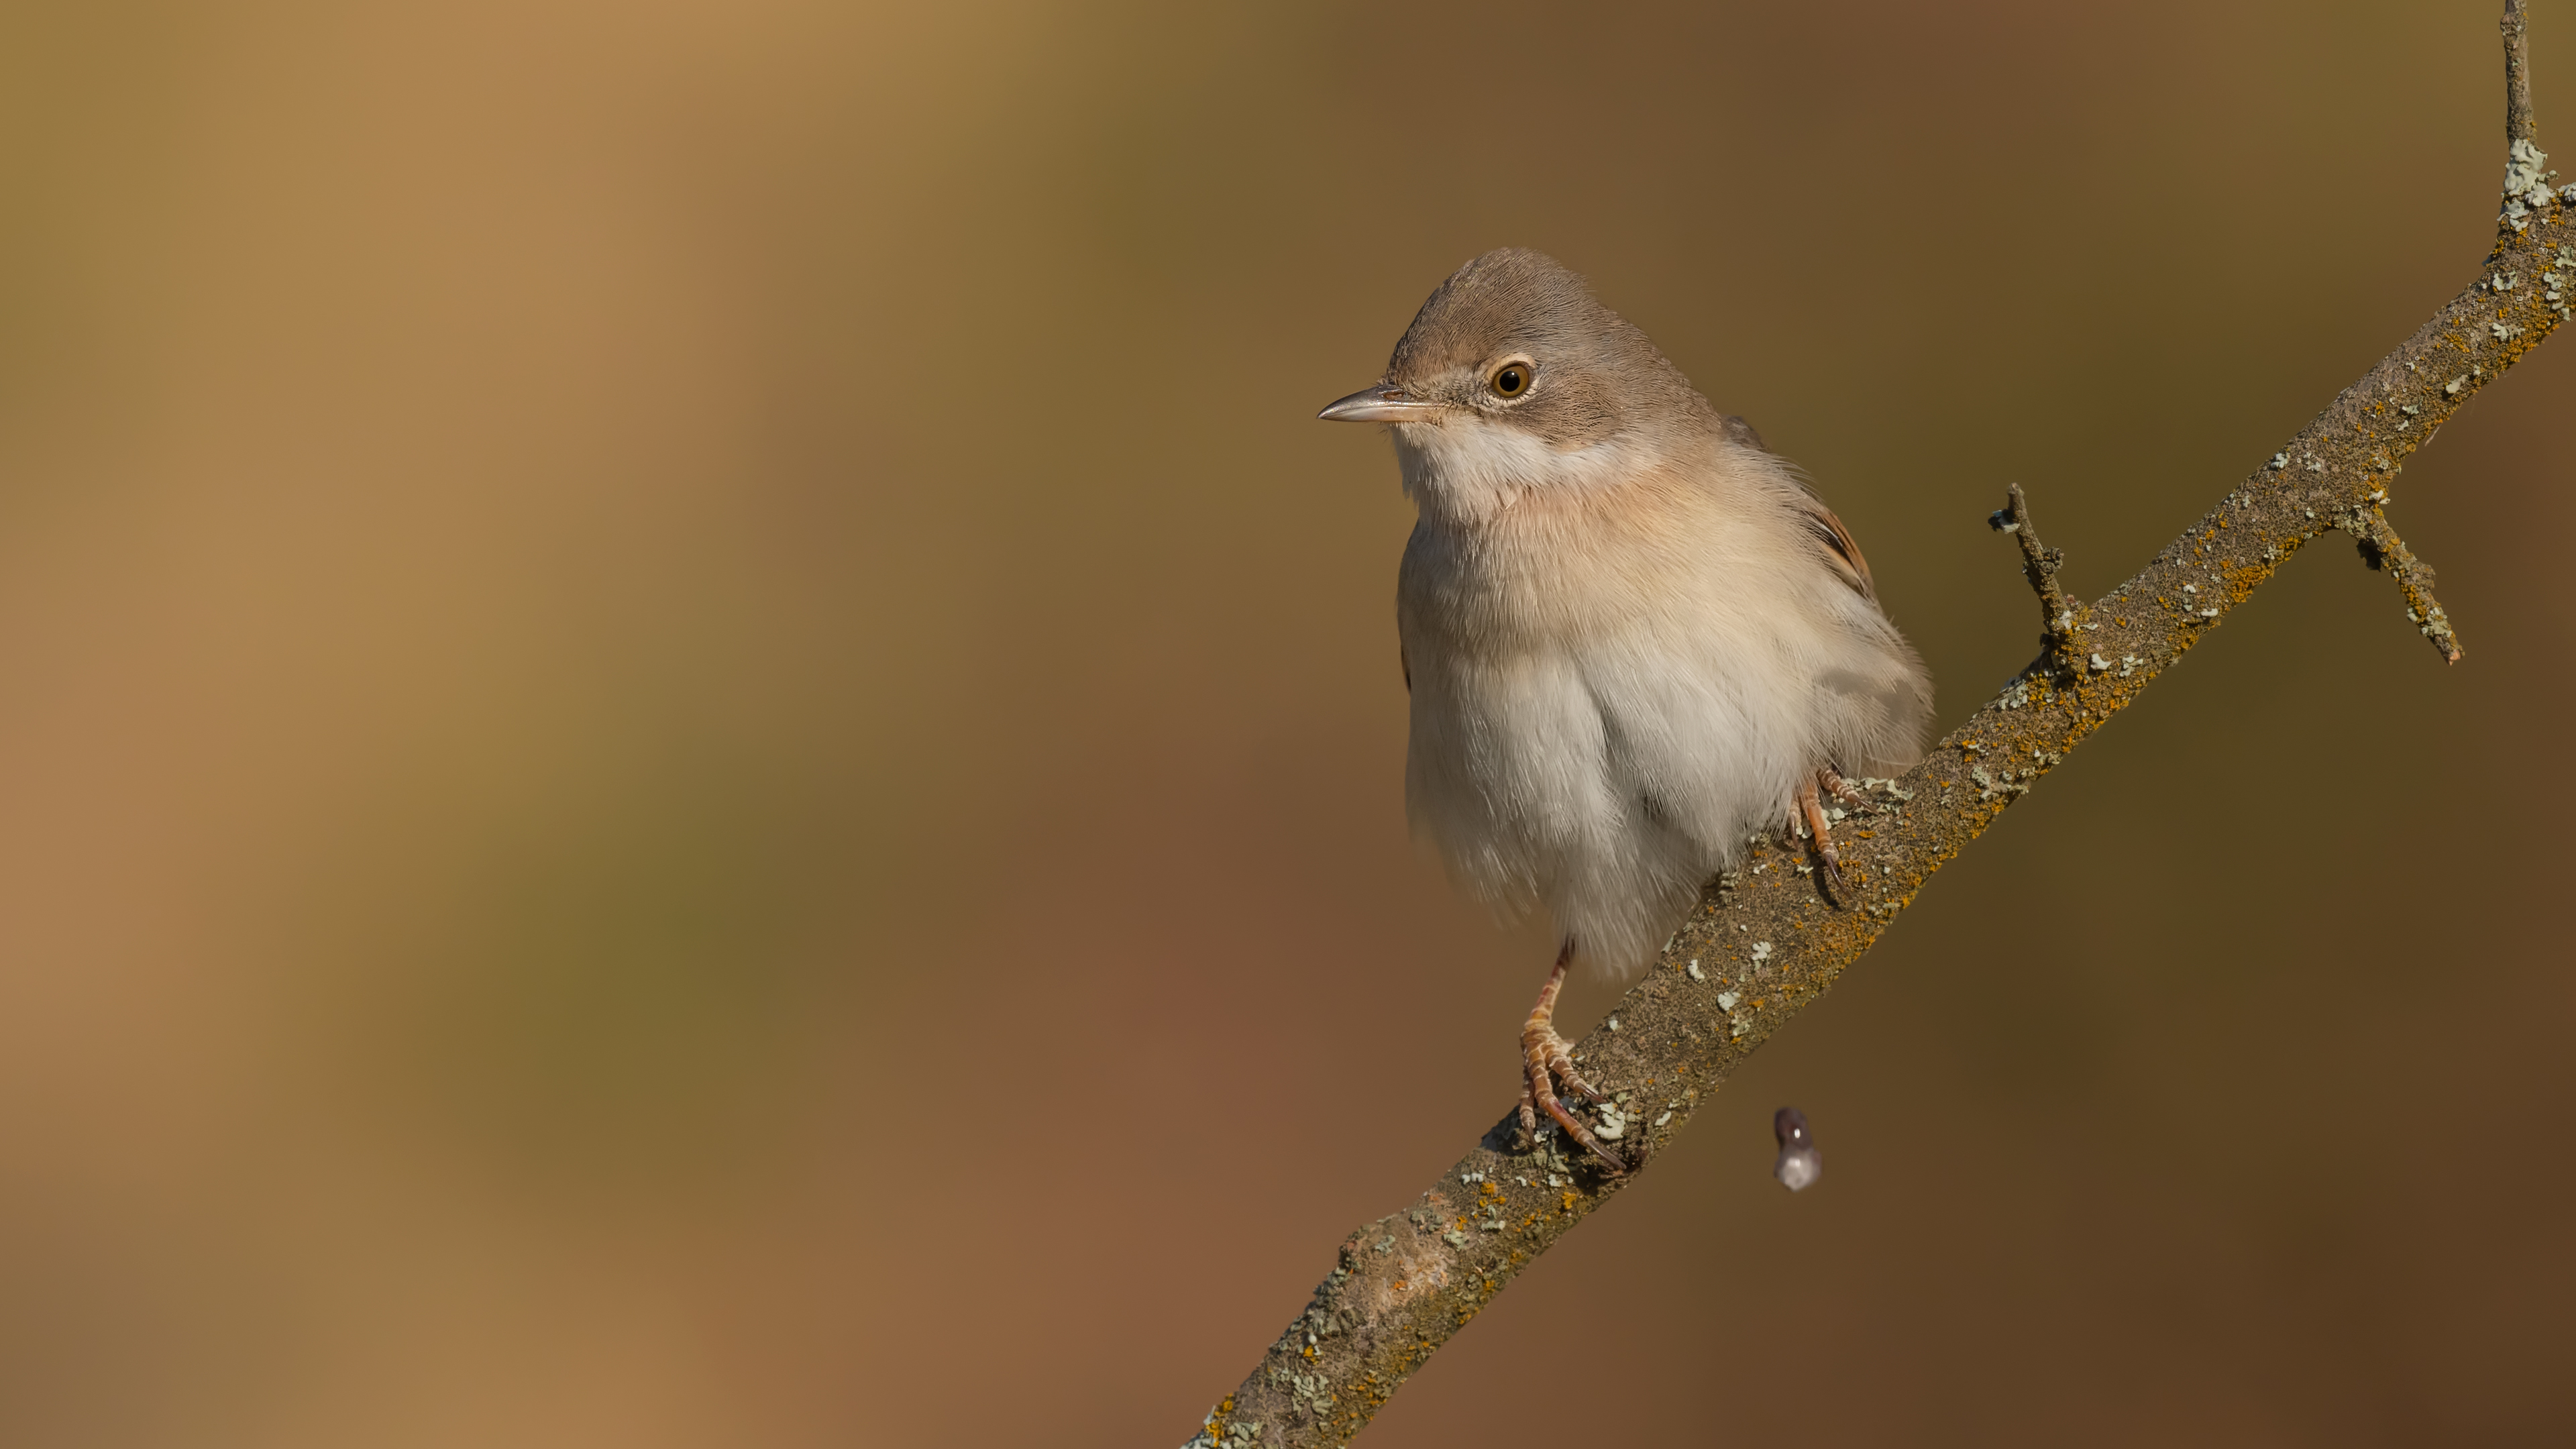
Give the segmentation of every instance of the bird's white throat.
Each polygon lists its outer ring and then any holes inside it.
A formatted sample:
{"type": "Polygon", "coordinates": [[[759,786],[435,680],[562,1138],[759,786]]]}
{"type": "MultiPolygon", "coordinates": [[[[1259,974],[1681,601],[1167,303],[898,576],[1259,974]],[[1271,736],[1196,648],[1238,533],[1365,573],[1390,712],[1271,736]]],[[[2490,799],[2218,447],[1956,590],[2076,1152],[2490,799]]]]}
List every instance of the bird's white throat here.
{"type": "Polygon", "coordinates": [[[1512,507],[1526,494],[1542,491],[1569,492],[1609,489],[1633,478],[1653,462],[1633,446],[1614,439],[1578,448],[1559,448],[1522,429],[1471,416],[1432,422],[1397,424],[1393,429],[1405,492],[1425,515],[1464,525],[1484,521],[1512,507]]]}

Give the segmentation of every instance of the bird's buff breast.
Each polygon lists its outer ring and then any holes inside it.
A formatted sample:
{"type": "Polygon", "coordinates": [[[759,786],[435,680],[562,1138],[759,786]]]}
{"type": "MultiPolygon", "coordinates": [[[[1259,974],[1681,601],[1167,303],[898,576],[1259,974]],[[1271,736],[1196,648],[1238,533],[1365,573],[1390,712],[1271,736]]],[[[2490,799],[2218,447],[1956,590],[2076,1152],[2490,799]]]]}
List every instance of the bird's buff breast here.
{"type": "Polygon", "coordinates": [[[1416,829],[1434,839],[1463,883],[1501,906],[1545,905],[1562,925],[1627,951],[1677,892],[1685,892],[1728,857],[1749,829],[1776,816],[1802,755],[1794,669],[1762,607],[1759,557],[1736,557],[1743,527],[1700,499],[1648,495],[1607,511],[1600,496],[1459,530],[1425,518],[1408,546],[1399,584],[1399,627],[1412,679],[1407,804],[1416,829]]]}

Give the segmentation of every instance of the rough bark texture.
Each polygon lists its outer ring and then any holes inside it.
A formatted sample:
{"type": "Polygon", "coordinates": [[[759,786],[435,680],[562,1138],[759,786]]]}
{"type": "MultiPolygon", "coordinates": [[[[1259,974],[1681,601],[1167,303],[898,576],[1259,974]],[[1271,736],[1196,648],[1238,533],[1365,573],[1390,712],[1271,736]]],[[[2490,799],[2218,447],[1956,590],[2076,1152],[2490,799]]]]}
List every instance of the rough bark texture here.
{"type": "Polygon", "coordinates": [[[2508,172],[2496,242],[2477,279],[2116,591],[2088,605],[2064,598],[2054,582],[2058,553],[2042,546],[2018,487],[1993,523],[2016,537],[2045,618],[2042,654],[1901,780],[1864,782],[1869,803],[1836,828],[1847,883],[1837,892],[1796,853],[1766,844],[1709,886],[1656,965],[1576,1051],[1591,1077],[1617,1096],[1601,1122],[1634,1166],[1611,1178],[1546,1133],[1531,1151],[1517,1149],[1517,1121],[1508,1114],[1407,1209],[1357,1228],[1340,1246],[1337,1264],[1240,1387],[1211,1410],[1190,1446],[1314,1446],[1346,1444],[1413,1372],[1529,1264],[1647,1166],[1732,1071],[1794,1013],[1824,994],[1944,864],[2211,629],[2304,544],[2339,529],[2400,585],[2407,618],[2451,662],[2462,653],[2425,568],[2396,536],[2383,511],[2401,462],[2476,394],[2570,317],[2576,297],[2576,186],[2555,192],[2533,139],[2521,0],[2505,7],[2508,172]]]}

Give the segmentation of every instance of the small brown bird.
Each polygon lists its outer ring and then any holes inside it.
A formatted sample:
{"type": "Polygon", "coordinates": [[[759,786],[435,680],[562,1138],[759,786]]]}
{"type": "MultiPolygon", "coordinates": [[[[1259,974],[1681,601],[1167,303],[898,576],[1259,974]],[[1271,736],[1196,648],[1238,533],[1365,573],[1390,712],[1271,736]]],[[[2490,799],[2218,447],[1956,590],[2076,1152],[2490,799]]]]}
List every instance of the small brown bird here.
{"type": "Polygon", "coordinates": [[[1863,553],[1831,510],[1739,420],[1721,415],[1639,331],[1593,298],[1580,277],[1536,251],[1503,248],[1471,260],[1432,293],[1398,343],[1381,382],[1325,407],[1323,419],[1390,422],[1406,491],[1419,510],[1397,583],[1400,656],[1411,698],[1407,812],[1468,890],[1508,913],[1543,906],[1560,934],[1560,952],[1523,1030],[1522,1125],[1534,1135],[1540,1111],[1614,1172],[1626,1168],[1558,1098],[1558,1085],[1597,1103],[1603,1095],[1579,1075],[1552,1016],[1569,965],[1579,957],[1613,978],[1634,975],[1683,917],[1704,882],[1764,831],[1803,824],[1829,873],[1839,866],[1819,790],[1854,799],[1842,774],[1894,775],[1920,758],[1932,697],[1924,665],[1881,610],[1863,553]]]}

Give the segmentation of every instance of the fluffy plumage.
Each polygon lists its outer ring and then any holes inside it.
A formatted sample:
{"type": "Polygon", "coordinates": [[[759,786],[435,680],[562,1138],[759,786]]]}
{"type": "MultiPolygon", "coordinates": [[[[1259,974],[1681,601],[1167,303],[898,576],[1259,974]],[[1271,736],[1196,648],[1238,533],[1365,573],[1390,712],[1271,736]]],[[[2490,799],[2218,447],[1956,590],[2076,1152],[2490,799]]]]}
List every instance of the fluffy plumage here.
{"type": "Polygon", "coordinates": [[[1398,344],[1381,385],[1326,414],[1392,420],[1405,488],[1420,512],[1398,579],[1398,627],[1412,698],[1406,797],[1415,828],[1436,842],[1461,883],[1505,911],[1545,908],[1569,943],[1568,956],[1620,977],[1647,964],[1707,877],[1790,816],[1798,791],[1822,769],[1893,775],[1919,758],[1932,700],[1924,666],[1880,608],[1860,549],[1796,472],[1709,404],[1641,332],[1593,299],[1580,278],[1541,253],[1509,248],[1475,258],[1434,291],[1398,344]]]}

